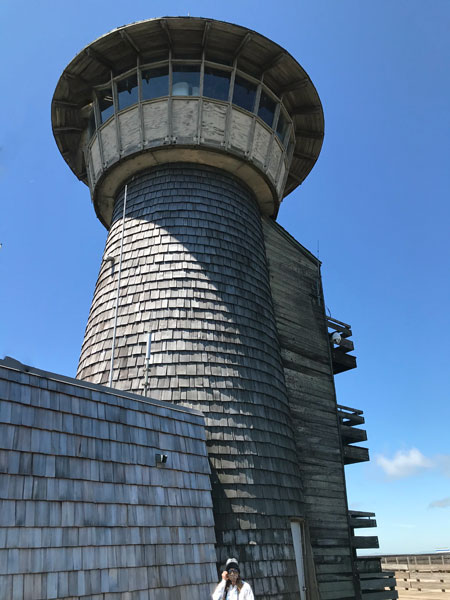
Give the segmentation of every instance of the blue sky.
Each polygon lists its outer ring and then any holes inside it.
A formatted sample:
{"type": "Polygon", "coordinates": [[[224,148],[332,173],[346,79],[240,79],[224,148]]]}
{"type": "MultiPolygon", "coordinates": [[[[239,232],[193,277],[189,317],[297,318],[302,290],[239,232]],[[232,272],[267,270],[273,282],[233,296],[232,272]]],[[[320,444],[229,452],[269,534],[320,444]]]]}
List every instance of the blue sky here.
{"type": "Polygon", "coordinates": [[[372,462],[346,467],[350,508],[377,512],[381,552],[417,552],[450,546],[449,348],[450,344],[449,262],[450,10],[449,0],[379,0],[370,3],[359,0],[281,0],[275,3],[258,0],[134,2],[118,3],[97,0],[72,2],[3,0],[0,5],[0,43],[3,83],[0,98],[0,176],[2,209],[0,223],[0,281],[0,356],[10,355],[30,365],[74,376],[106,233],[94,215],[87,188],[74,177],[59,154],[50,129],[50,101],[60,73],[77,52],[93,39],[122,24],[156,16],[189,14],[227,20],[255,29],[289,50],[308,72],[320,95],[325,112],[326,132],[322,154],[306,182],[283,202],[278,221],[305,246],[321,256],[327,308],[334,317],[352,324],[358,369],[336,376],[339,403],[364,410],[372,462]]]}

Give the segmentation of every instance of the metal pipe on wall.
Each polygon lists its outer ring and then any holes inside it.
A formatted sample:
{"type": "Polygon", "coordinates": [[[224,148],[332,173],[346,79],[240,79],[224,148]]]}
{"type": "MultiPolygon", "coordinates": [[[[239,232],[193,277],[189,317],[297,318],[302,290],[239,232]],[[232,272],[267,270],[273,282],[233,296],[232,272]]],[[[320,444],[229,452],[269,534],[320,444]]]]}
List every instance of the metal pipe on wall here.
{"type": "Polygon", "coordinates": [[[121,238],[120,251],[119,264],[116,299],[115,306],[115,312],[113,330],[113,335],[111,353],[110,371],[109,374],[108,386],[112,388],[112,384],[114,365],[114,360],[117,324],[118,312],[119,300],[122,264],[123,250],[124,233],[125,223],[126,207],[127,197],[127,186],[126,184],[124,191],[123,213],[122,218],[122,225],[121,238]]]}

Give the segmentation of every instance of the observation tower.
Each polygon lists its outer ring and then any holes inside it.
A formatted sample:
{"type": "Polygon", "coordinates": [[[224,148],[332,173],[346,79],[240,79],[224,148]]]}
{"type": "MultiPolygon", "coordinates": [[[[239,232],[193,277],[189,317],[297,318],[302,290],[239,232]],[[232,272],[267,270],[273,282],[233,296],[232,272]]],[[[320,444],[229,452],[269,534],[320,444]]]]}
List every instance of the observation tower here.
{"type": "Polygon", "coordinates": [[[148,396],[202,410],[205,416],[212,484],[218,560],[222,565],[228,556],[237,557],[258,598],[356,598],[360,594],[349,525],[343,466],[345,462],[333,381],[339,360],[343,371],[354,366],[354,358],[330,345],[317,259],[274,222],[282,199],[303,181],[317,160],[322,144],[324,123],[320,99],[308,75],[288,52],[260,34],[237,25],[200,18],[170,16],[122,26],[91,43],[74,58],[60,77],[52,102],[52,120],[55,139],[64,158],[77,177],[89,186],[94,208],[108,235],[83,343],[77,378],[140,394],[144,391],[147,334],[152,333],[148,396]],[[332,595],[329,581],[338,582],[341,595],[332,595]]]}

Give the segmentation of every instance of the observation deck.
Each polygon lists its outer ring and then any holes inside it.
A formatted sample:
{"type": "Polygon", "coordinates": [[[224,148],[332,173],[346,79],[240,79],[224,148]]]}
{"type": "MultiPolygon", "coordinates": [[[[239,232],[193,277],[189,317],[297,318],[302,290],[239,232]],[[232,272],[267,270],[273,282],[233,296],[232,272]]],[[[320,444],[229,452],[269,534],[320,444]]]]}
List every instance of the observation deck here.
{"type": "Polygon", "coordinates": [[[52,121],[55,138],[62,155],[77,177],[89,185],[97,215],[106,227],[110,226],[114,196],[121,184],[136,172],[162,163],[185,162],[204,164],[228,171],[246,183],[256,195],[262,214],[276,216],[282,198],[298,186],[310,172],[320,152],[324,129],[323,113],[319,97],[307,74],[287,51],[258,33],[233,24],[194,17],[167,17],[140,22],[118,28],[91,43],[72,60],[59,80],[52,102],[52,121]]]}

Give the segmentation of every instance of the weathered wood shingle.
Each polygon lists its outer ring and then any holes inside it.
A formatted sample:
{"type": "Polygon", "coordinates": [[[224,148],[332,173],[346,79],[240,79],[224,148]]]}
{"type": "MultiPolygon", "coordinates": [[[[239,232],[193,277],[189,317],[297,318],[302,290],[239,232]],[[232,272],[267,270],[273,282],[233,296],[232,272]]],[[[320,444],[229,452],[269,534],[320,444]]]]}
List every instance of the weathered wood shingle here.
{"type": "Polygon", "coordinates": [[[355,597],[354,569],[348,519],[348,511],[342,451],[338,427],[336,399],[322,292],[319,261],[306,250],[279,226],[268,219],[263,219],[263,225],[274,308],[282,352],[284,371],[295,435],[298,458],[298,468],[302,478],[306,520],[309,530],[316,574],[321,600],[355,597]]]}
{"type": "MultiPolygon", "coordinates": [[[[259,208],[255,197],[244,184],[224,171],[192,164],[179,163],[163,165],[137,174],[128,183],[117,331],[116,364],[113,386],[136,392],[143,391],[146,332],[153,331],[150,388],[158,399],[197,408],[205,414],[208,452],[212,468],[213,500],[219,562],[224,562],[228,556],[237,556],[258,597],[267,596],[266,588],[288,600],[298,598],[298,585],[289,518],[302,516],[301,486],[269,282],[259,208]]],[[[98,383],[106,383],[108,379],[122,226],[123,194],[121,189],[116,199],[113,221],[106,244],[81,353],[78,377],[98,383]],[[109,257],[117,260],[113,271],[109,257]]],[[[170,437],[170,447],[178,442],[170,437]]]]}
{"type": "Polygon", "coordinates": [[[214,526],[203,418],[200,413],[118,392],[40,372],[20,371],[0,364],[0,595],[3,600],[47,600],[51,598],[120,599],[157,598],[163,588],[170,590],[174,597],[197,598],[208,594],[217,577],[214,526]],[[167,465],[157,468],[155,462],[156,453],[168,454],[167,465]],[[196,580],[192,582],[189,573],[194,560],[198,562],[196,580]]]}

